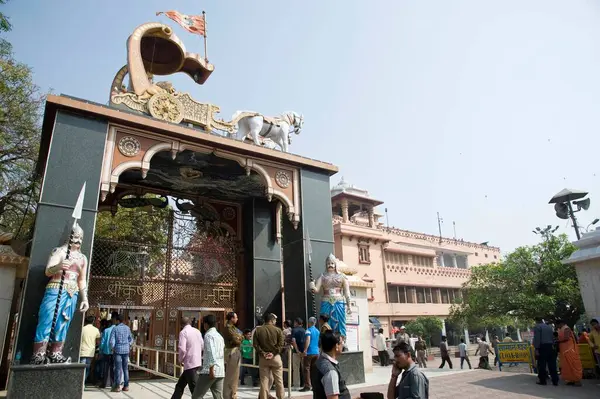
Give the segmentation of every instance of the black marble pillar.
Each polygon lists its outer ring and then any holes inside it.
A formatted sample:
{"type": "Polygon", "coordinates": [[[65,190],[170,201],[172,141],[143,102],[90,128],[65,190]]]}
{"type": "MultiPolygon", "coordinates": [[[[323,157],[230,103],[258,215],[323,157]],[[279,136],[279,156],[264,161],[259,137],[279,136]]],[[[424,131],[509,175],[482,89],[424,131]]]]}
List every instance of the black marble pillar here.
{"type": "MultiPolygon", "coordinates": [[[[301,189],[303,234],[305,239],[305,247],[308,253],[308,239],[310,239],[311,262],[309,266],[308,256],[305,260],[305,271],[306,289],[311,279],[316,280],[320,274],[325,271],[325,260],[329,254],[334,252],[330,182],[329,175],[302,169],[301,174],[301,189]]],[[[307,293],[305,300],[308,317],[313,316],[317,317],[320,313],[320,305],[311,293],[307,293]]]]}
{"type": "MultiPolygon", "coordinates": [[[[41,198],[37,210],[30,262],[21,306],[16,345],[13,355],[20,353],[22,365],[30,362],[39,308],[48,280],[44,271],[51,250],[61,244],[61,237],[68,222],[72,222],[72,212],[83,183],[87,182],[82,218],[79,223],[84,232],[82,251],[90,260],[99,193],[101,170],[107,133],[107,123],[62,111],[57,111],[42,184],[41,198]]],[[[82,322],[82,314],[76,311],[67,335],[63,355],[72,357],[74,362],[78,361],[82,322]]],[[[28,385],[44,386],[46,381],[54,372],[51,365],[28,368],[18,368],[19,381],[28,381],[28,385]]],[[[20,390],[26,388],[21,384],[11,383],[8,395],[15,398],[22,397],[20,390]]],[[[83,384],[83,369],[77,367],[69,369],[73,380],[83,384]],[[81,372],[81,380],[71,374],[81,372]]],[[[49,387],[44,397],[57,397],[49,387]]]]}
{"type": "Polygon", "coordinates": [[[254,314],[261,316],[268,312],[281,316],[282,312],[281,256],[281,247],[275,240],[275,202],[269,202],[265,199],[253,199],[252,216],[252,267],[254,307],[254,314]]]}

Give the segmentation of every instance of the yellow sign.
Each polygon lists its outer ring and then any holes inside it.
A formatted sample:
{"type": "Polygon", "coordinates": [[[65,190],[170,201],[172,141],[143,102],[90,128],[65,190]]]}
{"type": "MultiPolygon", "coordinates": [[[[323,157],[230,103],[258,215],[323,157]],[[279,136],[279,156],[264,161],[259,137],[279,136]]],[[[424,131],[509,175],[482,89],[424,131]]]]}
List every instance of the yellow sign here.
{"type": "Polygon", "coordinates": [[[501,363],[532,363],[531,348],[530,344],[523,342],[513,342],[509,343],[498,343],[499,359],[501,363]]]}
{"type": "Polygon", "coordinates": [[[591,347],[587,344],[578,344],[579,354],[583,369],[595,369],[595,361],[593,353],[591,347]]]}

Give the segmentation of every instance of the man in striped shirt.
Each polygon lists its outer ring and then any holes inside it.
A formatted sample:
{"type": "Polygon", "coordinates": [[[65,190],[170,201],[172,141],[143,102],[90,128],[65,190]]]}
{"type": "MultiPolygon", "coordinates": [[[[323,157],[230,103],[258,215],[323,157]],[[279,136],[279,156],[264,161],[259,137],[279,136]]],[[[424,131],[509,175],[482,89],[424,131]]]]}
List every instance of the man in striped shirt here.
{"type": "Polygon", "coordinates": [[[208,315],[203,318],[204,328],[206,332],[204,338],[204,350],[201,369],[199,375],[192,397],[194,399],[202,399],[210,388],[213,399],[223,399],[223,389],[225,372],[224,367],[224,349],[225,347],[223,338],[216,329],[216,317],[213,315],[208,315]]]}

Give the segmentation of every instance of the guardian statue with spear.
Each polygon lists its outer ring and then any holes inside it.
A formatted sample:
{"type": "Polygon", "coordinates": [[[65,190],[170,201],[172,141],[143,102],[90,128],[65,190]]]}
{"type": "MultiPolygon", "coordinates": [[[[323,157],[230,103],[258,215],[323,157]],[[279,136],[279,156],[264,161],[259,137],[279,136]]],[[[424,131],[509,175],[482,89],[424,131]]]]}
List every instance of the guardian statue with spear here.
{"type": "Polygon", "coordinates": [[[53,248],[44,273],[51,279],[46,287],[45,292],[38,315],[39,319],[35,335],[32,364],[57,363],[69,363],[71,359],[64,356],[62,352],[66,335],[76,309],[78,298],[81,297],[80,312],[86,312],[89,308],[87,293],[87,257],[80,252],[83,236],[83,231],[77,222],[81,218],[85,188],[84,182],[73,212],[74,221],[68,225],[68,236],[61,247],[53,248]]]}

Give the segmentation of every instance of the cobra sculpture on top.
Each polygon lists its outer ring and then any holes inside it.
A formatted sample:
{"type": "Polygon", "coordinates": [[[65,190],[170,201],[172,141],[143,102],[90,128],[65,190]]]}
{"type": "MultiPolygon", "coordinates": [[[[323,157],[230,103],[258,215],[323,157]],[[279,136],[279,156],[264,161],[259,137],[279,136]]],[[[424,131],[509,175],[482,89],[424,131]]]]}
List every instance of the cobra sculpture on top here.
{"type": "Polygon", "coordinates": [[[182,72],[191,77],[196,84],[202,85],[209,77],[215,68],[197,53],[187,52],[184,45],[169,26],[151,21],[137,27],[127,41],[127,64],[118,71],[112,82],[109,103],[114,106],[120,107],[151,115],[155,118],[174,123],[189,123],[200,127],[209,132],[215,130],[221,131],[230,137],[249,141],[257,145],[273,148],[277,145],[283,152],[288,152],[288,147],[291,142],[290,133],[299,134],[303,124],[303,117],[296,112],[288,112],[276,117],[267,117],[257,112],[237,112],[229,122],[215,117],[221,108],[213,104],[200,102],[193,99],[190,94],[176,91],[169,81],[154,82],[154,76],[164,76],[182,72]],[[124,84],[126,76],[130,75],[128,85],[124,84]]]}

